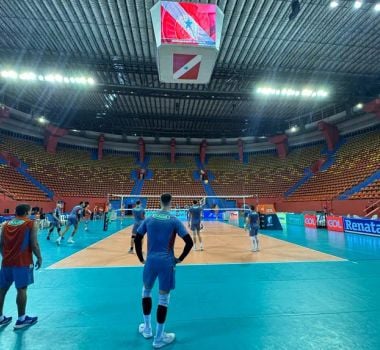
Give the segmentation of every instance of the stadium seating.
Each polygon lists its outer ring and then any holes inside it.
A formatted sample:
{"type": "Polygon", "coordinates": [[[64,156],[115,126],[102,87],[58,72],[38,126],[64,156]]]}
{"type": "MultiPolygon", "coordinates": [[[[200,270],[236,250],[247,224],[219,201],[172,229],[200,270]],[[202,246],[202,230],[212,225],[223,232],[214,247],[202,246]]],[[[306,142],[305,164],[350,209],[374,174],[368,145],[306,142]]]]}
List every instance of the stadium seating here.
{"type": "MultiPolygon", "coordinates": [[[[205,196],[205,193],[202,184],[193,180],[192,175],[192,169],[153,169],[154,173],[154,176],[152,180],[145,180],[144,186],[142,192],[142,196],[147,195],[158,195],[164,192],[170,192],[172,195],[205,196]]],[[[173,205],[183,207],[191,203],[191,198],[185,199],[174,198],[173,205]]],[[[148,200],[147,207],[152,208],[158,207],[158,199],[150,198],[148,200]]]]}
{"type": "Polygon", "coordinates": [[[319,145],[292,150],[286,159],[279,159],[274,153],[266,154],[255,154],[250,156],[249,163],[245,165],[236,160],[231,157],[214,158],[210,157],[207,168],[213,171],[215,178],[211,184],[216,194],[224,196],[248,194],[268,198],[279,198],[297,181],[303,176],[305,168],[309,167],[312,163],[321,157],[320,152],[323,146],[319,145]]]}
{"type": "Polygon", "coordinates": [[[194,156],[177,156],[174,163],[171,162],[170,157],[169,155],[165,156],[155,155],[151,157],[149,164],[149,168],[154,169],[166,169],[171,168],[175,169],[180,168],[187,169],[191,169],[196,167],[194,156]]]}
{"type": "Polygon", "coordinates": [[[340,194],[351,188],[364,180],[380,168],[380,136],[377,130],[364,136],[360,135],[350,138],[347,143],[343,145],[336,157],[335,163],[326,171],[317,173],[313,177],[290,196],[289,200],[303,201],[318,200],[330,200],[335,198],[340,194]]]}
{"type": "Polygon", "coordinates": [[[131,171],[136,168],[134,156],[127,155],[123,156],[117,155],[105,155],[103,161],[95,161],[90,159],[90,152],[81,150],[69,149],[60,147],[55,155],[45,152],[43,146],[31,141],[8,138],[3,138],[0,150],[7,150],[29,165],[28,172],[35,178],[50,189],[54,191],[57,196],[76,196],[89,198],[94,197],[105,197],[110,193],[130,194],[134,183],[131,179],[131,171]]]}
{"type": "Polygon", "coordinates": [[[361,191],[355,194],[350,198],[352,199],[379,199],[380,197],[380,180],[378,180],[362,189],[361,191]]]}
{"type": "Polygon", "coordinates": [[[7,195],[16,200],[49,201],[45,193],[38,189],[23,176],[16,171],[17,170],[5,164],[0,164],[0,191],[7,195]]]}

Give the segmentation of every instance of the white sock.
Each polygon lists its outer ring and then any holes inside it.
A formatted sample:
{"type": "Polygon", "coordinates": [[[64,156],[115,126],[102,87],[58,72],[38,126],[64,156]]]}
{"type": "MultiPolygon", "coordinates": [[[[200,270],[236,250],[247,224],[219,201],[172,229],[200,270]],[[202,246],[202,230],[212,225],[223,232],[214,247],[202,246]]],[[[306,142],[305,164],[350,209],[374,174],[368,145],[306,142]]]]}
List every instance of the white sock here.
{"type": "Polygon", "coordinates": [[[252,237],[252,249],[255,250],[257,249],[256,241],[254,237],[252,237]]]}
{"type": "Polygon", "coordinates": [[[165,323],[162,324],[158,323],[157,322],[156,334],[156,338],[159,339],[161,338],[164,332],[165,323]]]}
{"type": "Polygon", "coordinates": [[[18,321],[22,321],[21,322],[25,321],[26,315],[24,315],[19,317],[18,316],[18,321]]]}
{"type": "Polygon", "coordinates": [[[147,329],[151,329],[151,315],[143,315],[145,327],[147,329]]]}

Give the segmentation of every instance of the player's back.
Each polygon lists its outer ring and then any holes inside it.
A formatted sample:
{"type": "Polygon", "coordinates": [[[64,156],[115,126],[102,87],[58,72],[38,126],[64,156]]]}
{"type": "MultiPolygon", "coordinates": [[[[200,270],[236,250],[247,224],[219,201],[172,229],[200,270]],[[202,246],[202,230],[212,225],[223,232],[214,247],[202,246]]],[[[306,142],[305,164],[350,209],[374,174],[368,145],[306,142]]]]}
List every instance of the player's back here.
{"type": "Polygon", "coordinates": [[[74,207],[70,213],[70,216],[74,216],[75,218],[82,210],[82,206],[80,205],[78,205],[74,207]]]}
{"type": "Polygon", "coordinates": [[[200,222],[201,219],[202,207],[198,206],[192,206],[189,211],[190,211],[191,215],[191,218],[192,222],[200,222]]]}
{"type": "Polygon", "coordinates": [[[181,233],[182,229],[179,227],[183,225],[182,224],[179,219],[173,216],[168,212],[164,211],[160,211],[145,220],[144,224],[146,228],[148,239],[148,254],[147,258],[172,258],[174,255],[174,244],[177,233],[181,233]]]}
{"type": "Polygon", "coordinates": [[[248,216],[249,218],[250,226],[253,227],[257,227],[258,225],[259,214],[255,211],[251,211],[248,216]]]}
{"type": "Polygon", "coordinates": [[[145,210],[141,207],[136,207],[132,210],[134,218],[134,219],[136,223],[140,223],[144,220],[145,216],[145,210]]]}

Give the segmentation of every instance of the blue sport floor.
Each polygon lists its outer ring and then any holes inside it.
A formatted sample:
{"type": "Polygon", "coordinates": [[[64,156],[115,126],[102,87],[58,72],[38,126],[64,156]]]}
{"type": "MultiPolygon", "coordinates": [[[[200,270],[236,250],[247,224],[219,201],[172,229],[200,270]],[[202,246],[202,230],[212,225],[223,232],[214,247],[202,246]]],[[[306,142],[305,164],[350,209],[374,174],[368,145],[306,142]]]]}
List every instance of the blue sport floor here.
{"type": "MultiPolygon", "coordinates": [[[[178,266],[177,271],[177,288],[172,294],[167,323],[167,330],[176,332],[177,341],[166,348],[184,350],[237,349],[327,349],[380,349],[380,238],[302,229],[301,227],[289,227],[283,232],[275,231],[264,234],[347,259],[339,262],[272,263],[232,265],[178,266]]],[[[136,330],[141,320],[141,267],[129,268],[45,269],[51,264],[105,237],[100,223],[91,223],[90,231],[86,232],[81,228],[77,235],[78,239],[74,247],[66,246],[56,247],[53,242],[45,241],[46,232],[40,232],[40,242],[44,258],[44,269],[35,273],[35,284],[29,289],[28,314],[39,316],[39,323],[28,330],[14,333],[12,325],[0,330],[0,350],[39,350],[152,349],[151,341],[143,339],[136,330]]],[[[5,314],[16,318],[15,293],[13,288],[8,295],[5,305],[5,314]]],[[[113,222],[107,235],[117,232],[121,228],[113,222]]]]}

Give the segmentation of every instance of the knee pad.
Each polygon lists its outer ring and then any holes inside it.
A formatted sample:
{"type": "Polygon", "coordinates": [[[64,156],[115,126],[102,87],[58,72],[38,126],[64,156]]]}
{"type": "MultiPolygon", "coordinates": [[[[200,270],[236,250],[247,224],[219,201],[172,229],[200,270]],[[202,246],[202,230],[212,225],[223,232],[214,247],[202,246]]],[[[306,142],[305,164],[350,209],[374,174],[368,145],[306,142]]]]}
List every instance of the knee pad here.
{"type": "Polygon", "coordinates": [[[160,293],[159,298],[158,304],[165,307],[168,307],[170,300],[170,294],[161,294],[160,293]]]}
{"type": "Polygon", "coordinates": [[[145,287],[143,287],[142,292],[142,297],[145,298],[151,298],[152,292],[152,290],[150,289],[145,289],[145,287]]]}

